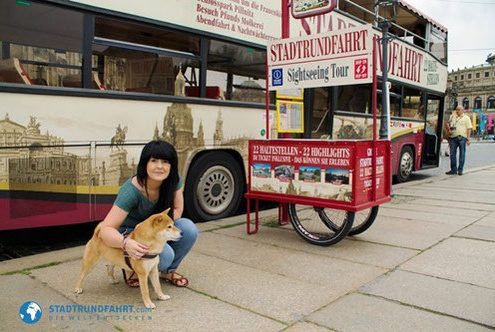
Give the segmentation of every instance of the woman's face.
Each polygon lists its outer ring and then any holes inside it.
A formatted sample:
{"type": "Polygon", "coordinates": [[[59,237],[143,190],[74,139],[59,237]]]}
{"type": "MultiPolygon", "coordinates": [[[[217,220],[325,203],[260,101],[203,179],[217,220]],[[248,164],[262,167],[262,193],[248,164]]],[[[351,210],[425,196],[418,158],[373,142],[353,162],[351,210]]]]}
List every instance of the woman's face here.
{"type": "Polygon", "coordinates": [[[169,175],[171,167],[169,161],[161,159],[151,158],[150,159],[147,164],[147,171],[148,179],[156,181],[164,181],[169,175]]]}

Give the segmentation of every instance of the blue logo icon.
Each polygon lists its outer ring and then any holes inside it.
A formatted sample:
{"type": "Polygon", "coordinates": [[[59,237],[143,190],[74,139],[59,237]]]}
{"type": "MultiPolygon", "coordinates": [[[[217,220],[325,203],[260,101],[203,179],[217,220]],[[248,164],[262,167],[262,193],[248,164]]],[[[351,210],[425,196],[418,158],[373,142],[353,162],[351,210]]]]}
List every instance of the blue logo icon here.
{"type": "Polygon", "coordinates": [[[28,301],[21,305],[19,309],[19,315],[22,321],[27,324],[33,324],[37,323],[40,319],[42,315],[42,311],[41,308],[36,302],[32,301],[28,301]]]}
{"type": "Polygon", "coordinates": [[[272,86],[282,86],[283,84],[283,69],[279,68],[277,69],[272,69],[272,86]]]}

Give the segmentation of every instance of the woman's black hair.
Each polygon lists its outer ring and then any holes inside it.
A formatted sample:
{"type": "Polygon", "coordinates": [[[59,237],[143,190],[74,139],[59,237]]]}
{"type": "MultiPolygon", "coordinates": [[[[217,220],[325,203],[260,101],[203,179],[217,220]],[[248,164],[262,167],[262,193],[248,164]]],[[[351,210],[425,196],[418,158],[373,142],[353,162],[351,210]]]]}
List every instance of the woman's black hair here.
{"type": "Polygon", "coordinates": [[[176,150],[170,143],[159,140],[152,140],[143,147],[137,169],[137,180],[140,185],[144,187],[147,195],[147,178],[148,180],[147,167],[148,161],[152,158],[166,160],[170,163],[170,172],[167,178],[161,184],[159,192],[159,198],[157,203],[155,206],[153,213],[159,213],[170,207],[169,215],[173,219],[174,201],[174,194],[177,188],[179,182],[178,165],[178,159],[176,150]]]}

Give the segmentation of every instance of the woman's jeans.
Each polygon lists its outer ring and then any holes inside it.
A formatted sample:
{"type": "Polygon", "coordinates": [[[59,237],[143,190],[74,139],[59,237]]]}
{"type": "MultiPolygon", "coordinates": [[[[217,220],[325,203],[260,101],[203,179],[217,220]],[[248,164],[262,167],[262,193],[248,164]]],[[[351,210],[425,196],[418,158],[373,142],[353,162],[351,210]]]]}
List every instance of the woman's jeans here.
{"type": "Polygon", "coordinates": [[[160,255],[159,264],[158,268],[160,272],[164,272],[166,273],[175,271],[181,262],[191,249],[196,241],[198,234],[198,230],[195,224],[190,219],[184,218],[179,218],[174,222],[176,227],[181,230],[182,236],[179,241],[171,241],[166,243],[160,255]]]}
{"type": "Polygon", "coordinates": [[[464,136],[460,138],[449,138],[450,154],[450,170],[453,172],[463,172],[463,169],[465,161],[466,146],[467,140],[464,136]],[[457,166],[457,150],[459,147],[459,161],[457,166]]]}
{"type": "MultiPolygon", "coordinates": [[[[180,218],[174,221],[175,226],[181,230],[182,237],[177,241],[171,241],[166,243],[162,251],[159,255],[159,264],[158,268],[160,272],[164,272],[166,273],[175,271],[181,262],[191,249],[196,241],[198,234],[198,230],[195,224],[190,219],[184,218],[180,218]]],[[[128,233],[132,231],[132,227],[127,229],[118,229],[123,233],[128,233]]]]}

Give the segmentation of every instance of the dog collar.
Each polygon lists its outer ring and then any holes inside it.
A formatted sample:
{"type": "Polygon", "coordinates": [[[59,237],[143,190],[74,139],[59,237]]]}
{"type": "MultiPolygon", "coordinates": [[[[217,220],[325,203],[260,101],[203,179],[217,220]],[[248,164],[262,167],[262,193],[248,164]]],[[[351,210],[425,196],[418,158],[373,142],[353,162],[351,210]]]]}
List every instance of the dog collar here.
{"type": "MultiPolygon", "coordinates": [[[[130,258],[129,254],[125,251],[123,252],[125,261],[127,266],[132,270],[133,270],[131,265],[130,262],[130,258]]],[[[156,257],[160,254],[156,253],[158,254],[146,254],[141,257],[142,258],[147,259],[151,259],[156,257]]]]}

